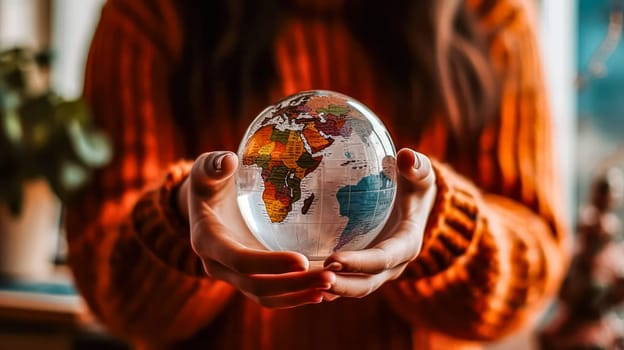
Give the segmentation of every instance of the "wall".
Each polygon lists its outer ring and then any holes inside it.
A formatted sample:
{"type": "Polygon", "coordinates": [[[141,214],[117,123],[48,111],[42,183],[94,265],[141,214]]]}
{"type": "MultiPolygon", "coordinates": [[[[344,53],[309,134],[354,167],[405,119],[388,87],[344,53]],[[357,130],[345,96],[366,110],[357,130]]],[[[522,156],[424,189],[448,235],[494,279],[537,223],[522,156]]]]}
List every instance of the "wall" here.
{"type": "Polygon", "coordinates": [[[29,46],[37,48],[46,46],[48,42],[48,28],[47,11],[49,11],[49,1],[43,0],[0,0],[0,49],[16,46],[29,46]]]}
{"type": "Polygon", "coordinates": [[[84,73],[84,65],[88,49],[99,15],[103,0],[55,0],[52,12],[52,43],[56,58],[54,63],[52,80],[54,88],[65,97],[70,98],[79,96],[82,92],[84,73]]]}

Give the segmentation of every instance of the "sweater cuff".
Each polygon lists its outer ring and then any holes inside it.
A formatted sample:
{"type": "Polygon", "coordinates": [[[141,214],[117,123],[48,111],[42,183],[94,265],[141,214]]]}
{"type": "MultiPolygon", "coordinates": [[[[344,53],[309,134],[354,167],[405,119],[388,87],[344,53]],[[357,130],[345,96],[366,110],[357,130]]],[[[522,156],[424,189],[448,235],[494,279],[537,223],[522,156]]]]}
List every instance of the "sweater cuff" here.
{"type": "Polygon", "coordinates": [[[135,232],[140,242],[150,250],[159,258],[171,267],[193,275],[203,275],[203,270],[200,259],[196,256],[191,247],[190,240],[190,230],[188,220],[179,212],[177,204],[177,191],[190,172],[192,162],[182,161],[171,166],[168,170],[164,180],[158,187],[143,194],[139,199],[132,212],[132,220],[135,232]]]}
{"type": "Polygon", "coordinates": [[[420,254],[414,262],[412,271],[419,277],[425,277],[434,275],[446,269],[455,262],[457,258],[465,254],[468,249],[475,240],[479,218],[478,204],[481,200],[481,196],[477,188],[471,182],[455,172],[448,166],[432,159],[433,168],[436,175],[437,194],[436,199],[427,223],[423,239],[423,244],[420,254]]]}

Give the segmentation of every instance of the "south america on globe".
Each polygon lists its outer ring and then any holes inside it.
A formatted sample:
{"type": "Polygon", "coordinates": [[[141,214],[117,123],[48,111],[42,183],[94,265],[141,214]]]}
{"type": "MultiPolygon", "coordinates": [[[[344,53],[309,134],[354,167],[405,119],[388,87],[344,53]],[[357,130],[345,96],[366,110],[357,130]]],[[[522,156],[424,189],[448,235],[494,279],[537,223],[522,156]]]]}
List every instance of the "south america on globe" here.
{"type": "Polygon", "coordinates": [[[241,163],[236,175],[237,199],[244,220],[255,237],[270,250],[300,252],[312,260],[322,260],[336,251],[363,249],[379,235],[390,215],[396,194],[395,148],[388,132],[377,116],[363,104],[348,96],[331,91],[313,90],[289,96],[262,111],[250,125],[239,147],[238,154],[241,163]]]}

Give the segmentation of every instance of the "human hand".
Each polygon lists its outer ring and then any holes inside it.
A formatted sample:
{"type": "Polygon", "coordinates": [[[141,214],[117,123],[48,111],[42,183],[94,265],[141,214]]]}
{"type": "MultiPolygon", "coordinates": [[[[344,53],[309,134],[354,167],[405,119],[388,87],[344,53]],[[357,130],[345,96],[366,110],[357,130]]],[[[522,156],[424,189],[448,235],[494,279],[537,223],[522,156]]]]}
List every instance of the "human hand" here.
{"type": "Polygon", "coordinates": [[[182,212],[189,215],[191,245],[196,254],[200,257],[206,272],[210,277],[228,282],[250,298],[264,306],[274,308],[288,308],[322,301],[324,291],[328,290],[335,279],[335,273],[327,270],[309,270],[309,263],[306,257],[301,254],[293,252],[272,252],[265,249],[255,238],[244,223],[236,202],[235,185],[233,175],[238,165],[238,157],[230,152],[210,152],[197,157],[189,176],[181,186],[178,196],[178,204],[182,212]]]}
{"type": "Polygon", "coordinates": [[[326,259],[324,264],[325,269],[336,272],[336,280],[332,287],[324,296],[325,300],[332,300],[340,296],[361,298],[371,294],[386,282],[398,278],[409,263],[416,258],[420,251],[425,227],[430,212],[435,200],[437,189],[435,183],[435,177],[430,160],[425,156],[408,149],[401,149],[397,155],[397,179],[398,185],[396,202],[391,215],[386,226],[380,235],[366,250],[336,252],[326,259]]]}

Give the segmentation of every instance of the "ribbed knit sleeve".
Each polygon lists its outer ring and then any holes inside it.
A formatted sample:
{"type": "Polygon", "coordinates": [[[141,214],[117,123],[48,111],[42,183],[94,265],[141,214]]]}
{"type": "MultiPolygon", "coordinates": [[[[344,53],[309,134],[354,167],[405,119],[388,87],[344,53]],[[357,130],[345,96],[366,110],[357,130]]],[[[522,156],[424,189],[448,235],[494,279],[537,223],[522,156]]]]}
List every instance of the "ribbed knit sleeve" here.
{"type": "Polygon", "coordinates": [[[482,137],[479,163],[473,166],[483,172],[475,179],[469,180],[459,175],[451,165],[433,162],[437,177],[438,196],[426,229],[422,250],[419,256],[407,269],[402,277],[386,286],[388,299],[400,314],[415,324],[452,337],[472,340],[495,339],[524,324],[557,288],[567,264],[567,235],[562,225],[560,194],[556,176],[556,165],[551,146],[552,138],[539,57],[530,10],[525,7],[528,1],[500,1],[492,8],[488,8],[481,19],[486,29],[492,34],[491,49],[492,58],[503,81],[501,111],[497,124],[486,129],[482,137]]]}
{"type": "Polygon", "coordinates": [[[67,211],[67,226],[71,265],[79,289],[95,314],[115,333],[140,340],[148,337],[153,341],[162,342],[189,337],[206,325],[216,316],[232,293],[232,288],[224,283],[211,280],[201,274],[202,270],[190,247],[188,236],[188,226],[171,205],[176,189],[188,173],[190,163],[178,162],[183,153],[177,129],[172,119],[168,87],[175,61],[180,54],[181,37],[180,26],[171,1],[111,1],[106,2],[92,43],[86,71],[85,97],[93,107],[97,124],[112,136],[114,143],[113,163],[95,174],[94,182],[67,211]]]}

